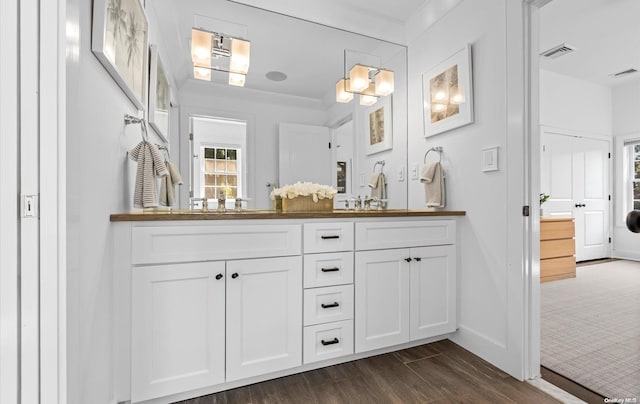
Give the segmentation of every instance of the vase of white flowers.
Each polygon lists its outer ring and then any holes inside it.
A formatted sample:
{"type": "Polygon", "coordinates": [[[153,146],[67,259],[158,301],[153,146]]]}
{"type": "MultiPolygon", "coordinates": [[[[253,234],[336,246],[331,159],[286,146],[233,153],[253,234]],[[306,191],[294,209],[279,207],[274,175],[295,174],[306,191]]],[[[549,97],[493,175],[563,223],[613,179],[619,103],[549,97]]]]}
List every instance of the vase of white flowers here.
{"type": "Polygon", "coordinates": [[[276,201],[276,209],[278,208],[279,198],[282,203],[282,212],[289,212],[322,211],[329,211],[333,210],[333,199],[337,192],[333,187],[309,182],[297,182],[296,184],[283,186],[283,187],[274,189],[271,193],[271,198],[276,201]]]}

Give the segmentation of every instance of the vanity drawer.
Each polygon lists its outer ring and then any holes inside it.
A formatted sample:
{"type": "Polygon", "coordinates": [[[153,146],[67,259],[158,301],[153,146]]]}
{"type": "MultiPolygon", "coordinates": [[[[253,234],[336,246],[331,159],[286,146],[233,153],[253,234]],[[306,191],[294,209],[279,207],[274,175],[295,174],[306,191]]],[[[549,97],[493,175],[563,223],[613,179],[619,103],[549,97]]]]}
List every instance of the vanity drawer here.
{"type": "Polygon", "coordinates": [[[306,326],[329,322],[339,321],[353,318],[354,306],[354,300],[353,285],[345,285],[343,286],[338,286],[321,288],[309,289],[304,290],[304,325],[306,326]]]}
{"type": "Polygon", "coordinates": [[[301,251],[301,225],[195,225],[191,226],[183,225],[146,225],[132,228],[132,264],[153,264],[251,258],[255,258],[300,255],[301,251]]]}
{"type": "Polygon", "coordinates": [[[455,220],[423,220],[421,221],[368,222],[364,223],[356,223],[356,250],[373,250],[389,248],[399,248],[425,246],[454,244],[456,239],[455,228],[455,220]]]}
{"type": "Polygon", "coordinates": [[[335,322],[305,327],[303,333],[303,361],[305,364],[324,360],[352,354],[354,349],[353,326],[353,320],[347,320],[345,321],[335,322]]]}
{"type": "Polygon", "coordinates": [[[342,252],[338,253],[310,254],[304,255],[304,288],[310,288],[348,284],[353,283],[353,279],[354,257],[353,252],[342,252]]]}
{"type": "Polygon", "coordinates": [[[351,222],[341,222],[339,223],[318,223],[304,224],[304,253],[314,253],[329,252],[348,251],[353,250],[354,242],[354,224],[351,222]]]}

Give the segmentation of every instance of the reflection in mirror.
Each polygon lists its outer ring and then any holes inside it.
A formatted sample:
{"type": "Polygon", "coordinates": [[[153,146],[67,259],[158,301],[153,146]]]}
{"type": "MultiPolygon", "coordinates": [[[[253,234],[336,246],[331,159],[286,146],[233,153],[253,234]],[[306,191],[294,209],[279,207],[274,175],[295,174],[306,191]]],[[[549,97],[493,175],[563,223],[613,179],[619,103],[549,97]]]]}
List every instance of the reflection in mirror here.
{"type": "Polygon", "coordinates": [[[342,188],[335,207],[344,207],[343,198],[371,195],[369,184],[375,161],[384,160],[390,208],[407,208],[406,158],[407,132],[407,60],[406,47],[224,0],[147,0],[147,8],[156,14],[161,30],[162,43],[167,49],[169,69],[175,76],[179,109],[179,135],[171,139],[173,152],[179,148],[180,170],[191,173],[189,187],[182,187],[180,198],[181,207],[187,207],[190,189],[194,195],[208,196],[220,190],[249,199],[249,208],[271,208],[270,192],[274,186],[285,185],[282,181],[310,180],[311,174],[296,178],[297,173],[329,170],[320,176],[335,187],[342,188]],[[392,148],[379,152],[365,151],[368,139],[364,123],[369,118],[357,95],[348,103],[336,103],[336,84],[348,75],[352,64],[372,65],[394,73],[393,93],[387,96],[392,98],[392,148]],[[222,79],[207,81],[195,79],[191,43],[193,27],[250,40],[250,62],[243,87],[229,85],[228,72],[222,79]],[[239,170],[234,176],[237,186],[230,185],[230,172],[214,170],[208,172],[203,147],[215,150],[225,150],[228,168],[228,151],[238,143],[214,137],[224,133],[219,129],[212,130],[208,144],[201,143],[197,128],[203,117],[215,122],[243,122],[245,144],[236,155],[239,170]],[[291,138],[296,132],[290,128],[312,128],[318,137],[311,142],[291,138]],[[287,153],[292,160],[303,164],[305,171],[293,165],[282,165],[287,153]],[[345,56],[355,54],[374,56],[375,62],[345,56]],[[304,156],[325,155],[317,166],[304,156]],[[188,133],[193,133],[194,141],[189,143],[188,133]]]}

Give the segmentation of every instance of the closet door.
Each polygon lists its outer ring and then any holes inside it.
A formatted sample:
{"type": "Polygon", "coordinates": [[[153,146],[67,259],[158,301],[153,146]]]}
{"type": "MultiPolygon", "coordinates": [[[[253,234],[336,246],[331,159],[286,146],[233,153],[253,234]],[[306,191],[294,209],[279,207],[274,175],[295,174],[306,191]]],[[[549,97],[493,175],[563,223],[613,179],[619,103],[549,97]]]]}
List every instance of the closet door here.
{"type": "Polygon", "coordinates": [[[542,166],[541,191],[550,195],[549,201],[542,206],[545,216],[566,217],[574,217],[576,234],[576,260],[581,261],[608,257],[610,253],[609,232],[609,213],[610,209],[609,192],[609,141],[545,132],[542,139],[542,166]]]}

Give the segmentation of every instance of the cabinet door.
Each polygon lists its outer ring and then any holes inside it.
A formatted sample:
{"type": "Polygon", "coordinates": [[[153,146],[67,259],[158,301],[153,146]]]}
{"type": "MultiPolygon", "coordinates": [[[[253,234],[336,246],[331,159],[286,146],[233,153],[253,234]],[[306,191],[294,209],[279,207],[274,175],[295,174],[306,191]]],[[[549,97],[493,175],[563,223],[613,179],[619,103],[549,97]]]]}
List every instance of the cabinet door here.
{"type": "Polygon", "coordinates": [[[177,264],[134,268],[132,275],[132,401],[136,402],[208,386],[224,382],[225,346],[224,324],[225,312],[225,262],[206,262],[201,263],[177,264]]]}
{"type": "Polygon", "coordinates": [[[392,249],[386,250],[357,252],[355,259],[355,346],[356,353],[394,345],[409,341],[409,263],[404,260],[410,257],[409,249],[392,249]]]}
{"type": "Polygon", "coordinates": [[[227,382],[302,365],[302,257],[290,257],[231,261],[227,262],[227,382]]]}
{"type": "Polygon", "coordinates": [[[411,340],[420,339],[455,331],[456,327],[456,266],[455,247],[451,245],[416,248],[412,248],[410,255],[412,257],[410,282],[411,286],[410,333],[411,340]]]}

